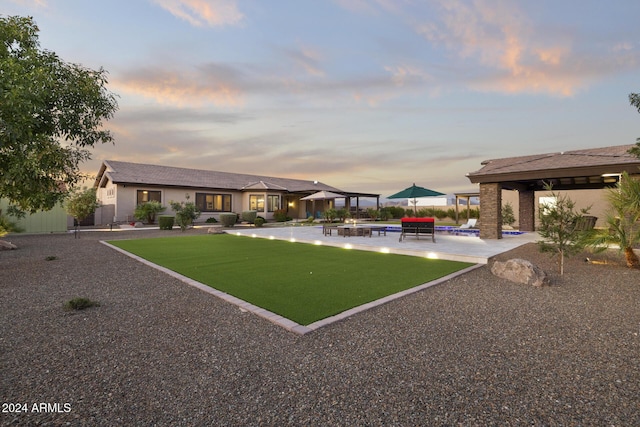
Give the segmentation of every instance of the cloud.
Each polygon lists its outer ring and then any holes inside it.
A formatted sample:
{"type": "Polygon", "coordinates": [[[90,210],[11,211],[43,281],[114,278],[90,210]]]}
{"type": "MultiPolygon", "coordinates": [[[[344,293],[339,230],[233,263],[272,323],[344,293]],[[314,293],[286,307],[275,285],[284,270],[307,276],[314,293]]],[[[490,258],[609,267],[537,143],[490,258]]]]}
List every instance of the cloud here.
{"type": "Polygon", "coordinates": [[[155,3],[175,16],[186,21],[192,25],[198,27],[208,26],[212,27],[217,26],[234,25],[238,25],[244,18],[243,14],[239,11],[235,0],[151,0],[155,3]]]}
{"type": "Polygon", "coordinates": [[[547,28],[538,28],[513,2],[477,0],[471,2],[440,0],[438,19],[416,25],[416,31],[429,41],[452,52],[462,61],[459,66],[476,67],[466,80],[468,85],[475,90],[509,93],[544,93],[557,96],[571,96],[600,76],[617,72],[612,66],[628,69],[636,65],[637,59],[632,56],[626,57],[615,54],[629,51],[630,45],[626,43],[619,43],[606,52],[601,51],[595,52],[583,48],[579,49],[574,46],[574,35],[547,28]]]}
{"type": "Polygon", "coordinates": [[[317,51],[309,47],[298,49],[285,49],[285,55],[299,67],[303,69],[307,74],[318,77],[324,76],[325,74],[321,67],[321,56],[317,51]]]}
{"type": "Polygon", "coordinates": [[[237,80],[239,72],[227,66],[211,64],[195,70],[165,70],[157,68],[139,68],[130,70],[114,78],[111,83],[117,91],[128,93],[154,99],[161,104],[179,106],[201,106],[207,104],[212,104],[218,106],[239,106],[243,104],[243,95],[237,80]]]}
{"type": "Polygon", "coordinates": [[[12,0],[12,2],[21,6],[40,8],[48,8],[48,4],[47,0],[12,0]]]}

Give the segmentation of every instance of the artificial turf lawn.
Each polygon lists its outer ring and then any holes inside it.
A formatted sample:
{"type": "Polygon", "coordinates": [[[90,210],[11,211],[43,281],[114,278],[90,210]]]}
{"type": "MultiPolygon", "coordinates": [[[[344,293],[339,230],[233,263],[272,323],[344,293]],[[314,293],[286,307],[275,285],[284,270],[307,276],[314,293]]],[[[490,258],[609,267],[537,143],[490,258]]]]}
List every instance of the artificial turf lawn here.
{"type": "Polygon", "coordinates": [[[110,241],[109,243],[152,262],[301,324],[306,325],[363,304],[428,282],[472,265],[468,263],[428,259],[419,257],[372,252],[221,234],[192,236],[110,241]]]}

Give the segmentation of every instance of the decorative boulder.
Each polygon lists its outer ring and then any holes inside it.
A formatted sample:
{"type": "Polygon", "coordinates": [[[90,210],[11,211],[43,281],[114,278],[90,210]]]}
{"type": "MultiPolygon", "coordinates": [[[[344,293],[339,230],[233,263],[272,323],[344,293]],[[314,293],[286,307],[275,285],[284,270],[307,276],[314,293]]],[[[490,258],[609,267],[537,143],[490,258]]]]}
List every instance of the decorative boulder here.
{"type": "Polygon", "coordinates": [[[8,241],[0,240],[0,250],[10,250],[17,249],[17,246],[8,241]]]}
{"type": "Polygon", "coordinates": [[[495,261],[491,268],[492,274],[505,279],[518,283],[540,287],[546,285],[548,281],[547,277],[544,271],[527,260],[521,259],[511,259],[505,262],[495,261]]]}

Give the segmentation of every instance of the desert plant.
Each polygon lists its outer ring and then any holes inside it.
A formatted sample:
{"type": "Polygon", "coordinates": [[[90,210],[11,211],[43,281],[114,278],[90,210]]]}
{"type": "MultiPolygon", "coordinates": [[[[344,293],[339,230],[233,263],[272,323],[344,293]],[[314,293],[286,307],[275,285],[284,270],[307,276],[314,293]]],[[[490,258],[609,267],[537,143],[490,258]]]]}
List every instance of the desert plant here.
{"type": "MultiPolygon", "coordinates": [[[[541,252],[548,252],[554,255],[558,255],[558,264],[560,276],[564,275],[564,258],[575,254],[583,250],[586,245],[585,231],[576,228],[576,224],[583,215],[587,214],[590,208],[581,209],[578,213],[575,208],[575,203],[568,196],[559,194],[552,192],[551,197],[555,198],[555,203],[551,204],[544,204],[539,207],[539,212],[540,224],[538,231],[543,240],[537,242],[541,252]]],[[[552,191],[551,186],[546,186],[547,191],[552,191]]]]}
{"type": "Polygon", "coordinates": [[[441,209],[434,209],[434,215],[438,220],[442,220],[447,217],[447,212],[441,209]]]}
{"type": "Polygon", "coordinates": [[[190,196],[187,193],[185,196],[186,201],[181,202],[177,202],[171,201],[170,204],[175,213],[175,221],[180,228],[183,233],[200,215],[200,212],[194,203],[189,201],[190,196]]]}
{"type": "Polygon", "coordinates": [[[502,224],[512,226],[513,223],[515,223],[515,217],[513,207],[511,203],[507,202],[502,208],[502,224]]]}
{"type": "Polygon", "coordinates": [[[58,260],[58,257],[53,255],[51,255],[44,258],[46,259],[44,260],[49,261],[58,260]]]}
{"type": "Polygon", "coordinates": [[[155,224],[155,219],[157,214],[162,212],[167,209],[160,202],[156,201],[150,201],[138,205],[134,211],[134,217],[142,221],[145,221],[149,224],[155,224]]]}
{"type": "Polygon", "coordinates": [[[589,243],[597,251],[605,250],[611,243],[617,245],[624,254],[627,266],[631,268],[640,268],[640,261],[632,248],[640,243],[640,180],[633,179],[625,172],[621,176],[616,188],[609,190],[606,196],[609,206],[605,219],[608,229],[596,231],[590,236],[589,243]]]}
{"type": "Polygon", "coordinates": [[[64,308],[69,311],[72,310],[83,310],[87,308],[96,307],[101,306],[98,302],[91,300],[87,298],[75,298],[68,301],[64,304],[64,308]]]}
{"type": "Polygon", "coordinates": [[[243,211],[241,214],[241,220],[249,223],[254,224],[257,216],[257,211],[253,210],[248,210],[250,211],[243,211]]]}
{"type": "Polygon", "coordinates": [[[374,221],[376,221],[380,216],[380,212],[378,209],[372,208],[367,208],[366,211],[368,216],[374,221]]]}
{"type": "Polygon", "coordinates": [[[174,217],[169,215],[161,215],[158,217],[159,227],[162,230],[172,230],[174,225],[174,217]]]}
{"type": "Polygon", "coordinates": [[[220,221],[223,225],[225,227],[233,227],[237,221],[238,215],[235,213],[221,213],[220,216],[220,221]]]}
{"type": "Polygon", "coordinates": [[[347,208],[343,208],[335,210],[335,214],[339,221],[340,222],[345,222],[345,220],[351,217],[351,214],[347,208]]]}
{"type": "Polygon", "coordinates": [[[336,209],[331,208],[324,211],[323,214],[324,219],[328,222],[333,222],[333,220],[337,217],[337,213],[336,209]]]}
{"type": "Polygon", "coordinates": [[[446,216],[451,219],[454,220],[456,219],[456,212],[455,208],[448,208],[446,212],[446,216]]]}

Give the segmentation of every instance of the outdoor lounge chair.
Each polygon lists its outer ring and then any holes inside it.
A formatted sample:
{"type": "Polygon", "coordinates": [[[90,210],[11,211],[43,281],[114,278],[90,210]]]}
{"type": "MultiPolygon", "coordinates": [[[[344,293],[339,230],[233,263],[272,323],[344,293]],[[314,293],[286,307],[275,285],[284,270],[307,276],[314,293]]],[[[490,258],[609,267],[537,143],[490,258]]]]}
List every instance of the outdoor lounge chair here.
{"type": "Polygon", "coordinates": [[[477,221],[477,219],[471,218],[473,219],[468,219],[467,223],[463,224],[459,227],[457,228],[462,229],[466,229],[475,228],[477,221]]]}

